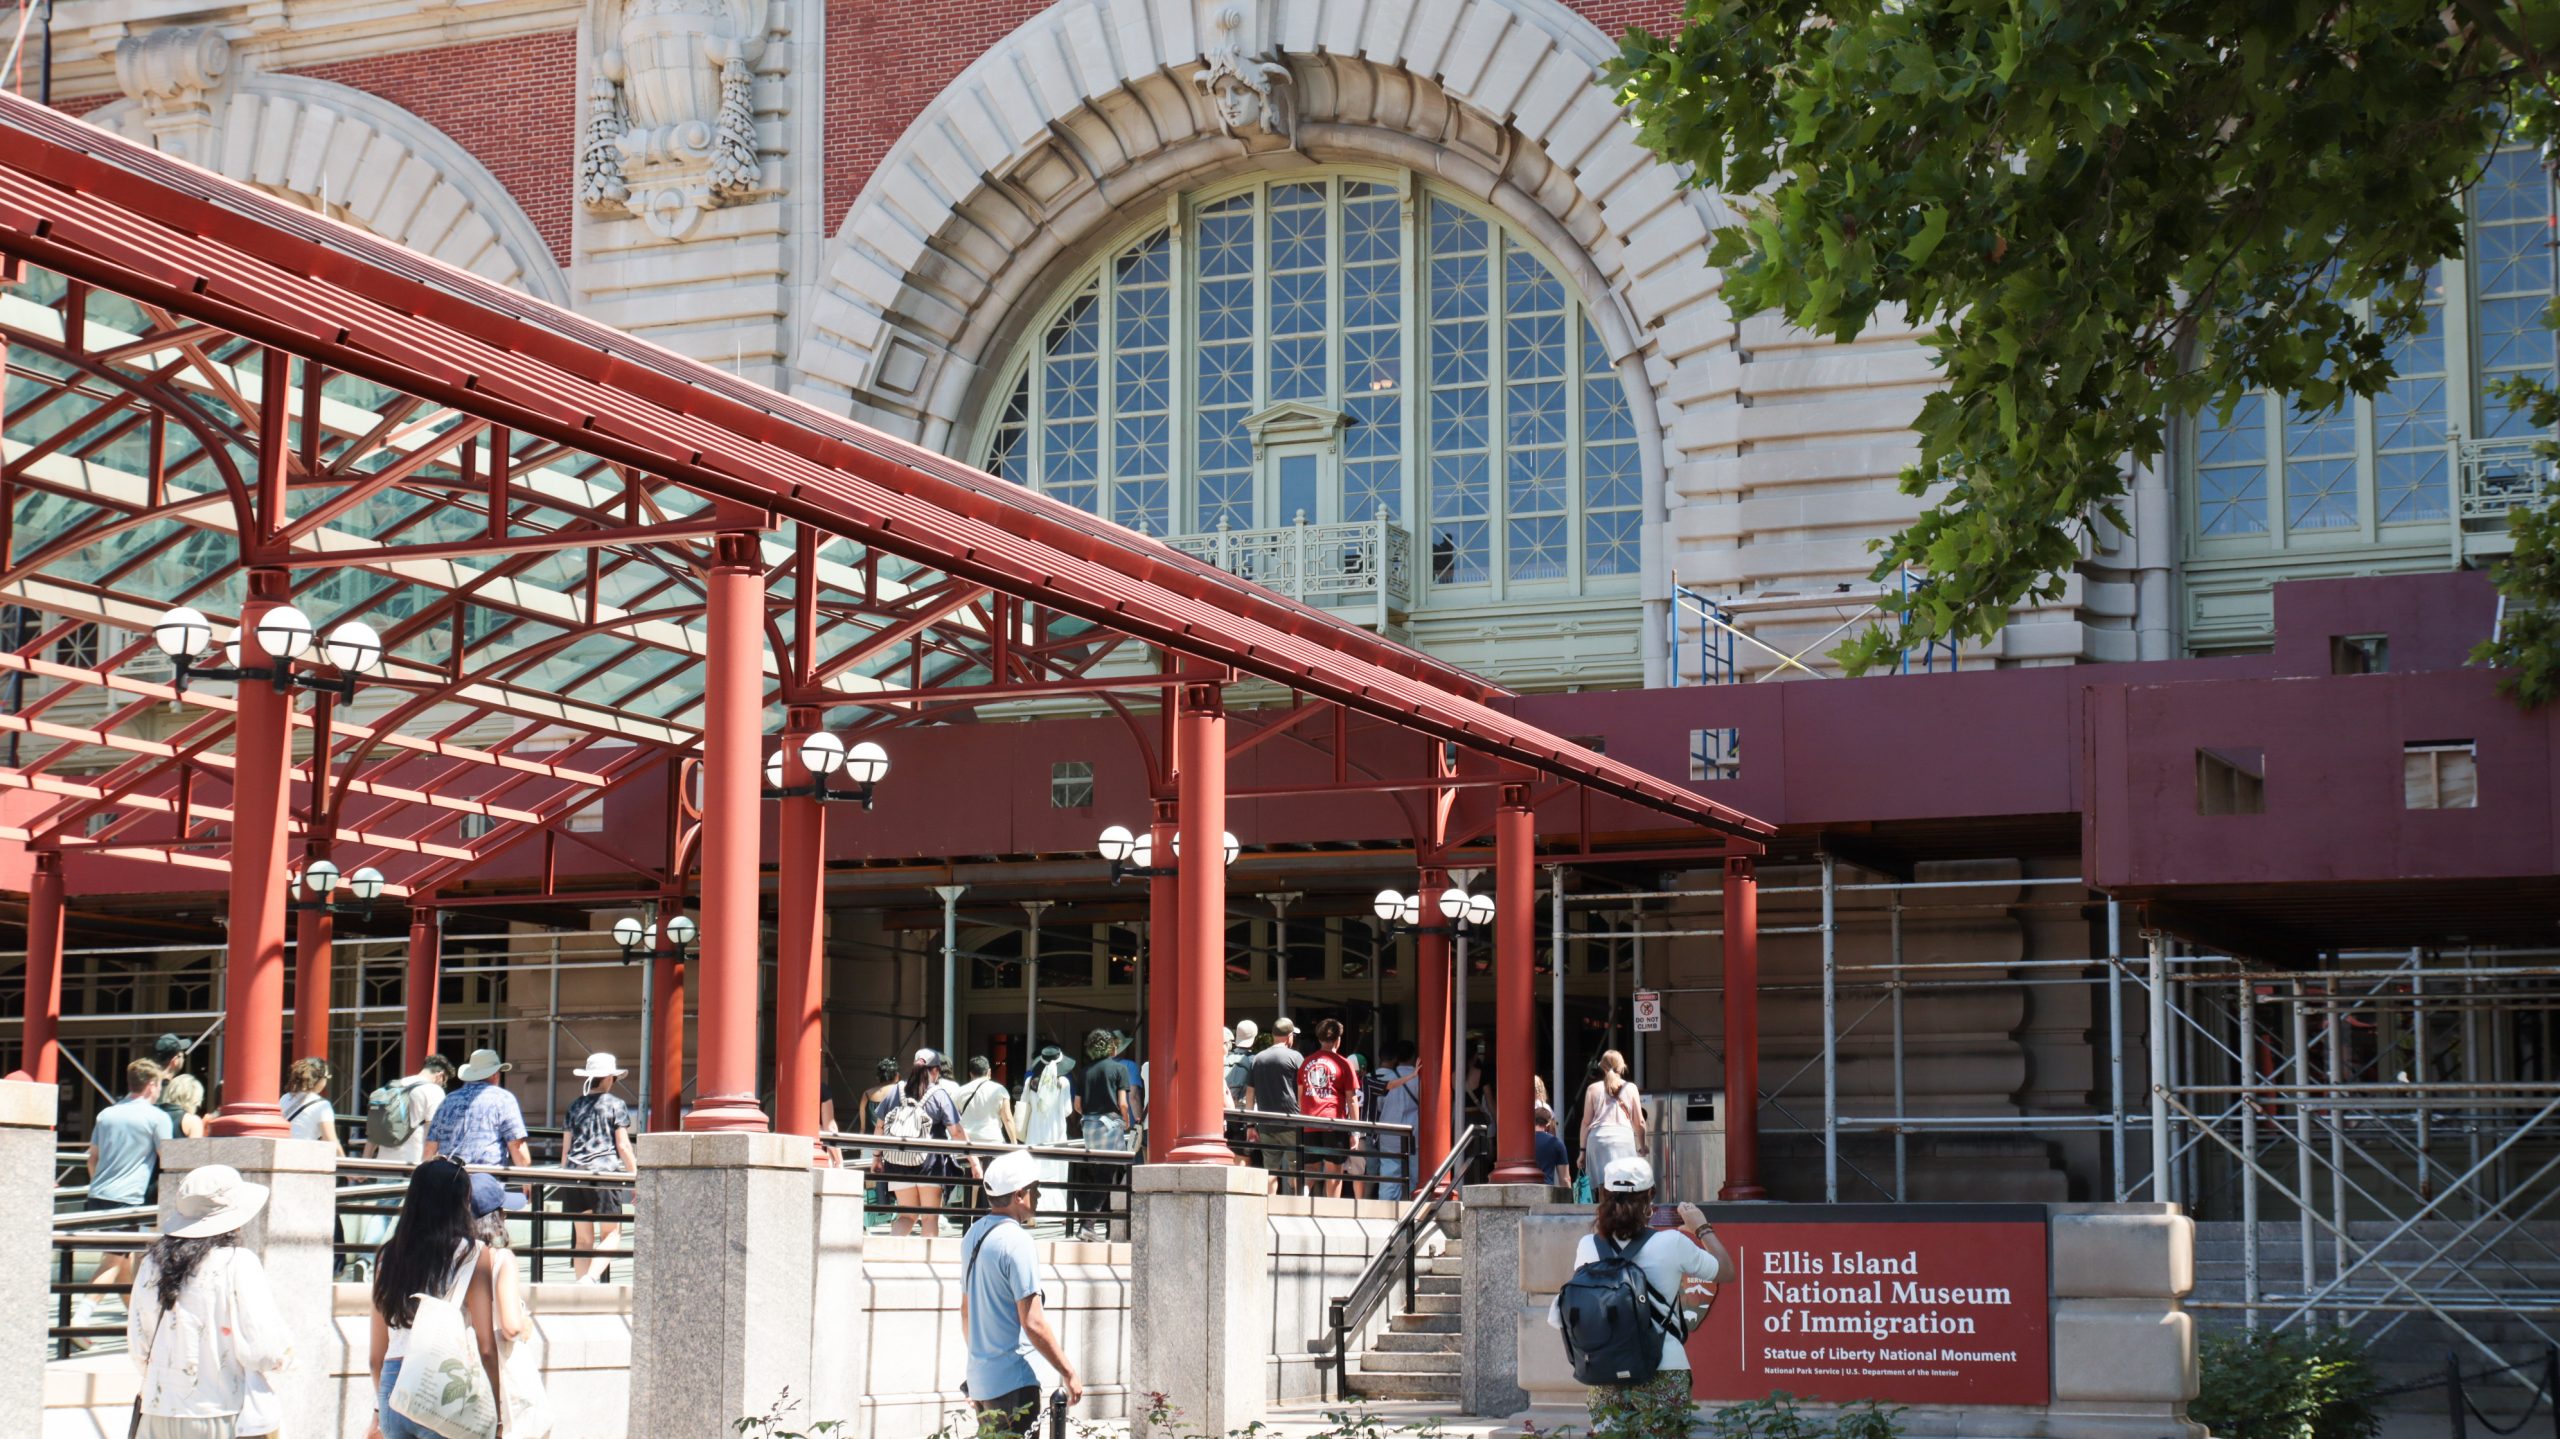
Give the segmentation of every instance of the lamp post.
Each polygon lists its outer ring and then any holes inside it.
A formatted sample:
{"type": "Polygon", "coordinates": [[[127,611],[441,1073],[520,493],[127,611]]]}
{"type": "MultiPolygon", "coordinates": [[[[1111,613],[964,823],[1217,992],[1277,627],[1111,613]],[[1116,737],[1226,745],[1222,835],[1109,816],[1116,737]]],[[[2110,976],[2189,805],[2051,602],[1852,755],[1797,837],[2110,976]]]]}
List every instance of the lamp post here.
{"type": "MultiPolygon", "coordinates": [[[[1106,828],[1098,838],[1097,850],[1111,866],[1111,881],[1117,884],[1128,878],[1171,878],[1179,872],[1174,865],[1155,867],[1155,842],[1152,832],[1133,832],[1125,826],[1113,825],[1106,828]]],[[[1231,831],[1221,831],[1224,864],[1232,866],[1240,854],[1240,843],[1231,831]]],[[[1177,832],[1171,839],[1172,858],[1179,860],[1180,840],[1177,832]]]]}
{"type": "Polygon", "coordinates": [[[154,641],[175,666],[173,688],[182,693],[192,680],[265,681],[280,695],[300,688],[352,700],[357,677],[381,666],[385,649],[375,630],[361,621],[346,621],[332,629],[320,648],[331,676],[296,666],[315,640],[314,623],[293,605],[277,605],[260,613],[252,627],[257,644],[270,661],[262,666],[246,664],[237,632],[221,646],[222,665],[209,664],[206,657],[213,647],[213,626],[205,614],[184,605],[167,611],[152,627],[154,641]]]}
{"type": "Polygon", "coordinates": [[[698,924],[689,916],[679,913],[667,918],[660,928],[664,946],[651,946],[650,927],[636,917],[626,916],[616,921],[612,931],[626,964],[643,959],[683,962],[690,957],[690,948],[699,935],[698,924]]]}
{"type": "Polygon", "coordinates": [[[1463,1075],[1453,1062],[1453,1052],[1463,1035],[1463,1014],[1451,1025],[1441,1007],[1447,1005],[1450,986],[1445,980],[1435,984],[1436,965],[1448,961],[1452,940],[1457,941],[1456,966],[1466,964],[1465,943],[1472,931],[1492,922],[1496,912],[1495,897],[1450,885],[1429,896],[1437,871],[1427,871],[1418,892],[1408,895],[1387,888],[1373,899],[1373,911],[1390,931],[1415,935],[1420,1000],[1419,1017],[1421,1067],[1427,1080],[1421,1099],[1413,1180],[1418,1185],[1422,1176],[1444,1159],[1459,1130],[1454,1122],[1463,1075]],[[1424,924],[1427,911],[1436,909],[1445,924],[1424,924]]]}
{"type": "Polygon", "coordinates": [[[311,898],[289,899],[288,908],[295,913],[320,913],[339,918],[369,919],[376,901],[387,884],[386,876],[368,865],[344,876],[331,860],[315,860],[303,870],[295,887],[309,891],[311,898]],[[352,897],[353,903],[342,902],[338,897],[341,890],[352,897]]]}

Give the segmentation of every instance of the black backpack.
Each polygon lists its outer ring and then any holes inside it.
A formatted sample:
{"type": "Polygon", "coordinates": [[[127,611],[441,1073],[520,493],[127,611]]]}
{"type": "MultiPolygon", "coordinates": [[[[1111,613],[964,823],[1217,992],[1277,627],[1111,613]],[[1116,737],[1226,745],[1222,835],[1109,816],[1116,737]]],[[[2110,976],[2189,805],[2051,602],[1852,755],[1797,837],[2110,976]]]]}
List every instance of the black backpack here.
{"type": "Polygon", "coordinates": [[[1578,1381],[1586,1385],[1623,1387],[1646,1383],[1655,1377],[1660,1367],[1664,1337],[1679,1339],[1683,1333],[1673,1308],[1656,1295],[1635,1256],[1655,1234],[1651,1231],[1624,1245],[1595,1235],[1598,1257],[1578,1267],[1560,1290],[1556,1302],[1564,1343],[1578,1381]]]}

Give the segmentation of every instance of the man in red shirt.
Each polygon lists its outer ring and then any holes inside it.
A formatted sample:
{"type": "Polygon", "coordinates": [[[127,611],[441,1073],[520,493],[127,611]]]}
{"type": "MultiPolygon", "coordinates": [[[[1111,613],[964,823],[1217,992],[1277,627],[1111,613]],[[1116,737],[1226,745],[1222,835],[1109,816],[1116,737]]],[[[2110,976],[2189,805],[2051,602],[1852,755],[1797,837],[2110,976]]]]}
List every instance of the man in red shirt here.
{"type": "MultiPolygon", "coordinates": [[[[1354,1065],[1339,1051],[1344,1028],[1338,1019],[1327,1018],[1316,1027],[1320,1050],[1305,1061],[1299,1076],[1299,1111],[1309,1117],[1349,1120],[1360,1119],[1360,1081],[1354,1065]]],[[[1342,1180],[1321,1177],[1344,1174],[1355,1137],[1351,1132],[1311,1127],[1302,1132],[1311,1194],[1341,1198],[1346,1189],[1342,1180]]]]}

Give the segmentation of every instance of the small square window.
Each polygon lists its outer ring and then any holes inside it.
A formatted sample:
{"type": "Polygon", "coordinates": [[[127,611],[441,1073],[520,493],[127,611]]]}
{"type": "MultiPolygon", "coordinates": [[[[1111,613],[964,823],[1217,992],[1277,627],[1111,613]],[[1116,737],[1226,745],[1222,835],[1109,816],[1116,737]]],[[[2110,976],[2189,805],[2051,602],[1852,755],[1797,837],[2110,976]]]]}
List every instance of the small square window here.
{"type": "Polygon", "coordinates": [[[2468,809],[2477,807],[2476,747],[2470,740],[2411,743],[2404,746],[2404,807],[2411,810],[2432,809],[2468,809]]]}
{"type": "Polygon", "coordinates": [[[2331,637],[2332,673],[2336,675],[2379,674],[2389,672],[2389,640],[2387,635],[2344,635],[2331,637]]]}
{"type": "Polygon", "coordinates": [[[1088,809],[1094,804],[1094,779],[1092,763],[1083,761],[1053,762],[1051,797],[1052,808],[1067,809],[1088,809]]]}
{"type": "Polygon", "coordinates": [[[566,827],[571,833],[601,833],[604,828],[604,805],[599,800],[591,802],[575,811],[569,816],[566,827]]]}
{"type": "Polygon", "coordinates": [[[488,836],[496,826],[496,817],[486,814],[466,814],[460,821],[460,835],[466,841],[488,836]]]}
{"type": "Polygon", "coordinates": [[[2211,816],[2264,813],[2265,752],[2258,748],[2199,748],[2196,752],[2196,813],[2211,816]]]}
{"type": "Polygon", "coordinates": [[[73,627],[55,641],[53,658],[55,662],[67,666],[82,668],[96,668],[101,660],[102,638],[100,626],[93,623],[83,623],[73,627]]]}
{"type": "Polygon", "coordinates": [[[84,823],[84,834],[89,837],[96,837],[120,820],[120,812],[109,810],[96,811],[88,816],[84,823]]]}
{"type": "Polygon", "coordinates": [[[1689,757],[1689,779],[1696,782],[1727,780],[1738,777],[1740,765],[1738,728],[1698,729],[1690,731],[1689,757]]]}

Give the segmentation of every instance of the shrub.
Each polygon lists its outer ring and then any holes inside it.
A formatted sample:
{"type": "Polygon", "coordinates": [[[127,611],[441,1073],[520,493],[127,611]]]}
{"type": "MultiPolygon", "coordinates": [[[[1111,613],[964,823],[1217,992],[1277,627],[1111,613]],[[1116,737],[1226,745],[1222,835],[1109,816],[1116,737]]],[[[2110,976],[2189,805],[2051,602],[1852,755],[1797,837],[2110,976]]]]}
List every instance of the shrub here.
{"type": "Polygon", "coordinates": [[[2200,1392],[2188,1415],[2220,1439],[2372,1439],[2380,1427],[2376,1378],[2362,1345],[2345,1331],[2309,1334],[2290,1331],[2208,1330],[2199,1344],[2200,1392]]]}

